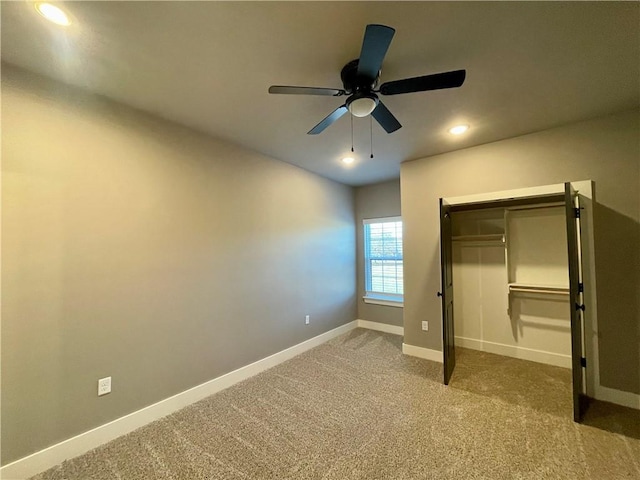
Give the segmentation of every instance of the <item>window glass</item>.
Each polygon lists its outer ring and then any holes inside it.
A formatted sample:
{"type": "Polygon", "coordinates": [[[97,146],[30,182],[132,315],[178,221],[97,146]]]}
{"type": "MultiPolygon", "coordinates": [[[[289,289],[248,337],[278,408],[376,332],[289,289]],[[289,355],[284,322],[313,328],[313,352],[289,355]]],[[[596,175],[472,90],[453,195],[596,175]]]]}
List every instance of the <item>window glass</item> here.
{"type": "Polygon", "coordinates": [[[374,219],[365,220],[364,224],[365,264],[365,280],[366,296],[374,296],[397,297],[398,301],[402,301],[403,289],[403,263],[402,240],[402,220],[398,217],[374,219]]]}

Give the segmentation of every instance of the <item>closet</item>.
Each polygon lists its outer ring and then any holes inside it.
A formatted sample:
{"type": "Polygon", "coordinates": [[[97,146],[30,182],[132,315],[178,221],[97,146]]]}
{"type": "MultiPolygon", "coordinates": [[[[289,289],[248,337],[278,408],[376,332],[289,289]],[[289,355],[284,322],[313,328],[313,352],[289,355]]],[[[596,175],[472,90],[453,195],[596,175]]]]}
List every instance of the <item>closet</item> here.
{"type": "Polygon", "coordinates": [[[440,199],[440,237],[441,289],[438,294],[442,302],[443,373],[446,386],[451,380],[456,364],[455,345],[522,359],[570,368],[572,373],[574,421],[580,421],[586,407],[587,392],[598,380],[597,330],[593,221],[594,185],[590,180],[515,190],[440,199]]]}
{"type": "Polygon", "coordinates": [[[517,358],[571,368],[571,320],[569,312],[569,286],[567,254],[566,222],[564,205],[543,204],[452,212],[452,238],[453,282],[456,287],[454,298],[454,322],[455,344],[459,346],[517,358]]]}

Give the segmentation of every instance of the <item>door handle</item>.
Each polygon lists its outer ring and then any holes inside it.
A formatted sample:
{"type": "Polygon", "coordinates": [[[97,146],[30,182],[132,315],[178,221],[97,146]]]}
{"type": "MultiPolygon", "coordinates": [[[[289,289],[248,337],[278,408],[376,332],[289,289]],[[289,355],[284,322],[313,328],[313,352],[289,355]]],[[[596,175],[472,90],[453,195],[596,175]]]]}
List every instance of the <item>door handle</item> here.
{"type": "Polygon", "coordinates": [[[444,296],[443,295],[442,292],[437,292],[437,296],[440,297],[444,296]]]}

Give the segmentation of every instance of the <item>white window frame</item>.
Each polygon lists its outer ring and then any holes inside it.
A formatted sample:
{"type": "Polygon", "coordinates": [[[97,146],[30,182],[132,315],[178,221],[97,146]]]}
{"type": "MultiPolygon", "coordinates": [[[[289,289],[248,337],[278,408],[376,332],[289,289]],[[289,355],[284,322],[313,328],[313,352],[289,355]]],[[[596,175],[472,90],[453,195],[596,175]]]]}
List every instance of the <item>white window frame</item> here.
{"type": "Polygon", "coordinates": [[[365,303],[397,307],[403,307],[403,294],[396,294],[370,291],[368,290],[371,280],[369,256],[368,252],[369,242],[367,236],[366,226],[370,224],[387,223],[402,222],[402,216],[396,216],[392,217],[388,217],[364,219],[363,224],[364,277],[365,291],[363,298],[365,303]]]}

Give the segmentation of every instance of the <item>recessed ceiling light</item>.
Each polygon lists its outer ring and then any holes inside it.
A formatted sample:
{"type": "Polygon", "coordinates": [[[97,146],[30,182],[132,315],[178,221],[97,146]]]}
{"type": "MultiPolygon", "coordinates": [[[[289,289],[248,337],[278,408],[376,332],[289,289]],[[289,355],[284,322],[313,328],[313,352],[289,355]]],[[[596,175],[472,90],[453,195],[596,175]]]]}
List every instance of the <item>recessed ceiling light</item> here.
{"type": "Polygon", "coordinates": [[[354,162],[354,158],[352,157],[344,157],[343,159],[342,157],[342,162],[346,164],[350,164],[354,162]]]}
{"type": "Polygon", "coordinates": [[[459,135],[464,133],[469,129],[469,125],[458,125],[449,129],[449,133],[453,134],[454,135],[459,135]]]}
{"type": "Polygon", "coordinates": [[[50,21],[59,25],[63,26],[67,26],[71,24],[70,20],[66,13],[60,8],[49,3],[36,3],[35,7],[38,12],[44,17],[50,21]]]}

